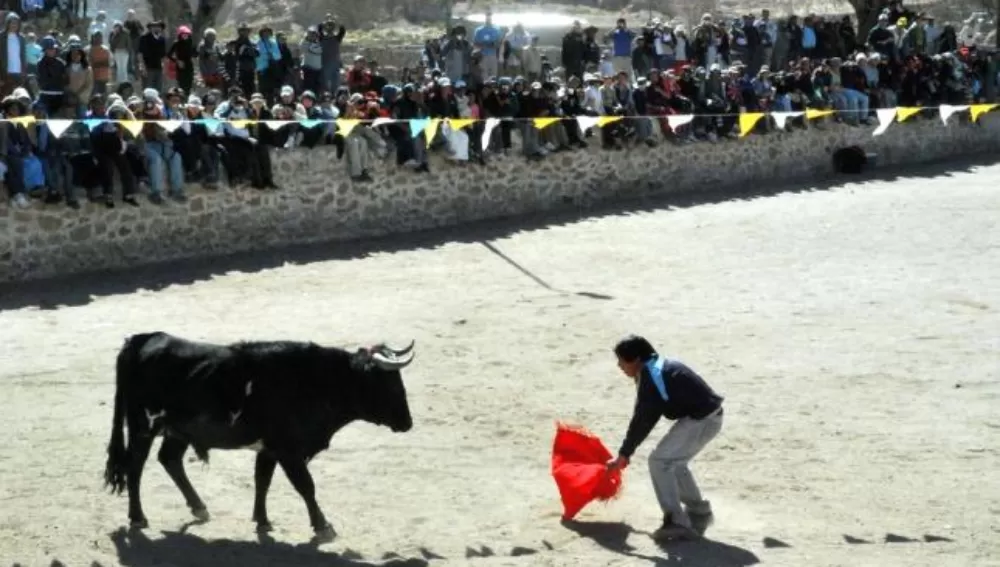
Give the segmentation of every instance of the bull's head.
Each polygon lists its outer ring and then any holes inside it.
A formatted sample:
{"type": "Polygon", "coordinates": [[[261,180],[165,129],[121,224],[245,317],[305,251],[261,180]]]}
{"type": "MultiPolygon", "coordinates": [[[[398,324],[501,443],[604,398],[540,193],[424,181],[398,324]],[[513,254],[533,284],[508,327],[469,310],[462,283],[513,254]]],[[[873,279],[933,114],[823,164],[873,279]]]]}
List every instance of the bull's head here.
{"type": "Polygon", "coordinates": [[[408,405],[407,397],[400,371],[411,363],[415,357],[413,351],[415,340],[409,346],[401,350],[396,350],[382,344],[358,350],[355,359],[365,375],[362,386],[365,391],[365,420],[390,427],[394,432],[405,432],[412,428],[412,419],[408,405]]]}

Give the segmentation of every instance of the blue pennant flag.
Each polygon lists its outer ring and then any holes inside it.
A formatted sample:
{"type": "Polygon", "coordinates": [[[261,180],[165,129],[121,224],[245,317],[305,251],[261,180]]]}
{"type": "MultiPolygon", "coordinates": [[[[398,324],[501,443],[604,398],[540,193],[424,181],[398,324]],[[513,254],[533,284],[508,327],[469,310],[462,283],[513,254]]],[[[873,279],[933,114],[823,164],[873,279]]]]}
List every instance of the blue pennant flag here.
{"type": "Polygon", "coordinates": [[[323,120],[313,119],[304,119],[299,121],[299,123],[303,128],[310,129],[314,128],[320,125],[324,122],[323,120]]]}
{"type": "Polygon", "coordinates": [[[87,127],[89,131],[92,131],[106,122],[108,121],[103,118],[92,118],[83,120],[83,124],[87,127]]]}
{"type": "Polygon", "coordinates": [[[411,132],[411,137],[416,138],[429,126],[430,122],[430,118],[424,118],[420,119],[412,119],[409,121],[409,125],[411,132]]]}

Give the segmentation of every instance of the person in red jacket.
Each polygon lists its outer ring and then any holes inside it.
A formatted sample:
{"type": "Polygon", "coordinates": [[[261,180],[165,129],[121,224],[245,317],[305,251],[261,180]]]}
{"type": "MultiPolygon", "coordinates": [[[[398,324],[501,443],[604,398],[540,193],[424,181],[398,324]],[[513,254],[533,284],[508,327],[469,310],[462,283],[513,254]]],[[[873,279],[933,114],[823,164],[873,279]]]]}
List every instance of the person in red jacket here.
{"type": "Polygon", "coordinates": [[[364,56],[357,56],[354,61],[353,67],[347,72],[347,82],[350,93],[363,93],[371,89],[372,79],[371,75],[366,66],[366,62],[364,56]]]}

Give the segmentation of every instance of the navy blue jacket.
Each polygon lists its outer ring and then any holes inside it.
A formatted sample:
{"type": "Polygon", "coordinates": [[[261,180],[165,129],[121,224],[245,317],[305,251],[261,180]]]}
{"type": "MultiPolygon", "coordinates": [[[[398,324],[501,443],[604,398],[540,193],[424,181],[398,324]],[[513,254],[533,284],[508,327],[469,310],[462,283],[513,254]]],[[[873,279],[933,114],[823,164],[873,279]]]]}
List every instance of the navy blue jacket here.
{"type": "Polygon", "coordinates": [[[639,380],[634,411],[624,440],[618,454],[630,458],[636,449],[646,438],[662,416],[673,421],[682,418],[702,419],[713,413],[721,407],[723,397],[714,392],[701,376],[679,361],[666,359],[662,371],[663,382],[667,399],[662,396],[649,371],[648,366],[643,366],[639,380]]]}

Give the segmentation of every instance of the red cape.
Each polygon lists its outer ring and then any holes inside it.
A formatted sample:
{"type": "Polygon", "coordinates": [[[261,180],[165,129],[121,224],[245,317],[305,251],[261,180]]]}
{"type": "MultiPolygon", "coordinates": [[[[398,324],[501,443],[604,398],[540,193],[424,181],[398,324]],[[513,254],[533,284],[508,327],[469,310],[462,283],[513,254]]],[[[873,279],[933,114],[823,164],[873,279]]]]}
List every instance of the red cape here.
{"type": "Polygon", "coordinates": [[[594,500],[606,501],[616,497],[622,488],[622,471],[607,472],[606,464],[614,457],[597,437],[582,427],[558,423],[553,448],[551,466],[552,474],[560,493],[564,509],[563,520],[569,520],[576,516],[587,504],[594,500]]]}

